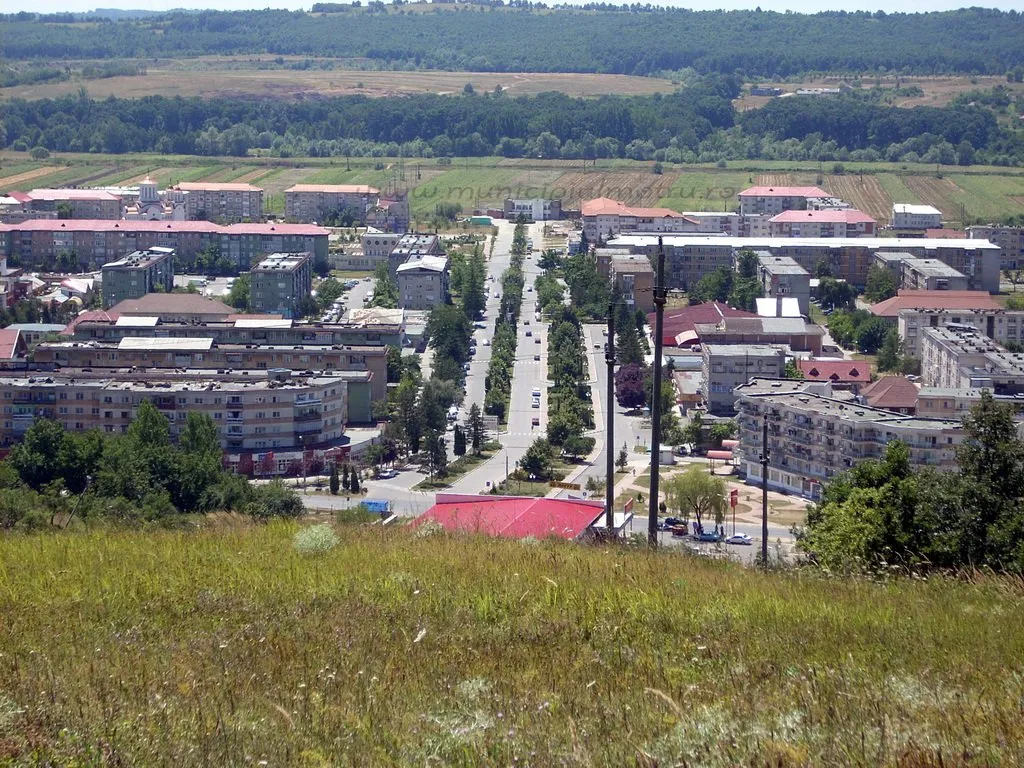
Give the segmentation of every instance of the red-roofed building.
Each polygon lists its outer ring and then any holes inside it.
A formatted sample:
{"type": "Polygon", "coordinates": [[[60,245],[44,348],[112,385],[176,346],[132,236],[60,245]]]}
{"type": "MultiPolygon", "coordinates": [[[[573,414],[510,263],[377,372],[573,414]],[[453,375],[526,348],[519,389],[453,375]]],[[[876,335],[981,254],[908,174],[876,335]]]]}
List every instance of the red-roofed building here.
{"type": "Polygon", "coordinates": [[[120,313],[113,310],[99,310],[89,310],[79,313],[65,328],[61,335],[73,336],[76,328],[79,323],[93,321],[106,322],[113,325],[120,316],[120,313]]]}
{"type": "Polygon", "coordinates": [[[871,306],[871,312],[877,316],[894,321],[903,309],[949,310],[999,310],[1003,307],[986,291],[957,291],[937,290],[933,291],[901,289],[896,296],[871,306]]]}
{"type": "Polygon", "coordinates": [[[811,381],[827,381],[831,383],[834,390],[849,390],[857,394],[861,387],[870,383],[871,375],[870,365],[864,361],[848,360],[823,360],[810,358],[796,361],[796,366],[801,372],[804,379],[811,381]]]}
{"type": "Polygon", "coordinates": [[[24,358],[27,353],[27,345],[19,329],[4,328],[6,329],[0,329],[0,366],[4,362],[24,358]]]}
{"type": "MultiPolygon", "coordinates": [[[[671,347],[687,347],[702,343],[695,329],[696,324],[715,324],[726,318],[757,318],[756,313],[736,309],[719,302],[708,302],[701,304],[665,311],[663,323],[663,345],[671,347]]],[[[653,329],[655,325],[655,313],[650,313],[647,317],[649,326],[653,329]]]]}
{"type": "Polygon", "coordinates": [[[604,512],[604,502],[592,500],[481,495],[437,494],[435,504],[415,521],[414,526],[420,526],[431,520],[449,530],[513,538],[533,537],[539,539],[554,537],[572,540],[582,537],[604,512]]]}
{"type": "Polygon", "coordinates": [[[860,395],[864,397],[867,404],[872,407],[904,414],[912,415],[916,413],[918,401],[919,390],[917,386],[904,376],[883,376],[860,391],[860,395]]]}
{"type": "Polygon", "coordinates": [[[776,215],[770,219],[770,236],[775,237],[850,237],[875,236],[877,232],[877,223],[872,217],[856,209],[828,209],[824,210],[788,210],[776,215]]]}
{"type": "Polygon", "coordinates": [[[689,218],[678,212],[667,208],[645,208],[628,206],[621,202],[607,198],[598,198],[583,202],[581,209],[584,233],[591,244],[623,232],[637,232],[652,233],[665,232],[674,233],[699,231],[699,224],[696,220],[689,218]]]}
{"type": "Polygon", "coordinates": [[[791,209],[808,209],[808,199],[822,199],[830,197],[828,193],[816,186],[754,186],[739,193],[740,211],[744,216],[751,215],[775,215],[791,209]]]}

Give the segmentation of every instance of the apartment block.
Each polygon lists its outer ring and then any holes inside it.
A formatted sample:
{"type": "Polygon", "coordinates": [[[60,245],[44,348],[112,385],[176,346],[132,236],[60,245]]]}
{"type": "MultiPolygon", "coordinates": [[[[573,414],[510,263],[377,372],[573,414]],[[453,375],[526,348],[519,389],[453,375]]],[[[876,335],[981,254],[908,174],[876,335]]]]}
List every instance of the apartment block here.
{"type": "MultiPolygon", "coordinates": [[[[386,398],[386,346],[369,346],[301,344],[242,344],[218,343],[211,337],[196,336],[181,338],[151,336],[126,336],[117,341],[45,341],[38,344],[31,355],[35,369],[49,371],[70,368],[95,370],[169,369],[255,371],[275,370],[341,372],[369,372],[367,381],[373,401],[386,398]]],[[[148,331],[152,334],[156,328],[150,324],[148,331]]]]}
{"type": "Polygon", "coordinates": [[[173,289],[174,267],[174,250],[170,248],[153,247],[144,251],[136,251],[121,259],[102,265],[102,290],[104,307],[110,307],[126,299],[135,299],[156,291],[169,292],[173,289]]]}
{"type": "Polygon", "coordinates": [[[384,232],[369,226],[361,236],[360,240],[363,256],[368,269],[375,269],[377,264],[387,261],[404,235],[397,233],[384,232]]]}
{"type": "Polygon", "coordinates": [[[939,309],[913,308],[900,310],[897,316],[897,327],[906,354],[917,357],[920,351],[919,346],[922,335],[926,328],[940,328],[950,325],[971,327],[979,334],[995,341],[1000,344],[1024,344],[1024,311],[997,309],[939,309]]]}
{"type": "Polygon", "coordinates": [[[261,221],[263,217],[263,189],[247,183],[181,182],[173,186],[172,191],[183,194],[186,216],[189,220],[224,221],[261,221]]]}
{"type": "Polygon", "coordinates": [[[401,236],[388,256],[388,266],[390,274],[397,279],[397,271],[399,266],[414,258],[429,256],[446,256],[446,252],[438,235],[429,233],[408,233],[401,236]]]}
{"type": "Polygon", "coordinates": [[[447,302],[450,294],[449,285],[448,260],[446,256],[416,255],[396,268],[399,297],[399,306],[404,309],[415,310],[429,310],[439,304],[447,302]]]}
{"type": "Polygon", "coordinates": [[[368,210],[377,205],[380,193],[378,189],[364,185],[333,185],[297,184],[285,190],[285,213],[288,221],[309,223],[323,221],[326,217],[348,211],[352,211],[358,221],[365,222],[368,210]]]}
{"type": "Polygon", "coordinates": [[[780,348],[764,345],[703,344],[702,350],[703,398],[710,413],[717,415],[730,415],[735,413],[735,388],[754,378],[785,378],[785,352],[780,348]]]}
{"type": "Polygon", "coordinates": [[[814,499],[820,498],[822,484],[861,461],[883,456],[888,444],[898,439],[908,446],[913,466],[954,470],[956,448],[964,435],[959,421],[903,415],[863,405],[852,393],[834,392],[828,383],[757,379],[736,388],[736,401],[739,445],[735,451],[740,465],[740,474],[745,476],[748,483],[761,485],[762,426],[767,415],[769,460],[767,481],[770,488],[814,499]]]}
{"type": "Polygon", "coordinates": [[[971,239],[987,240],[998,246],[1000,250],[1001,266],[1003,270],[1024,268],[1024,227],[991,225],[971,226],[966,228],[967,235],[971,239]]]}
{"type": "Polygon", "coordinates": [[[796,298],[801,316],[809,316],[810,286],[810,273],[791,257],[775,256],[768,252],[757,252],[758,260],[758,269],[757,274],[766,298],[796,298]]]}
{"type": "Polygon", "coordinates": [[[814,186],[794,186],[790,187],[754,186],[739,193],[740,211],[744,216],[766,214],[774,216],[788,210],[806,210],[810,207],[808,203],[808,199],[829,198],[828,192],[814,186]]]}
{"type": "Polygon", "coordinates": [[[770,218],[770,235],[774,237],[808,237],[817,238],[840,237],[844,238],[868,236],[873,237],[877,235],[877,222],[867,214],[851,208],[841,209],[811,210],[787,210],[770,218]]]}
{"type": "Polygon", "coordinates": [[[695,232],[703,234],[719,233],[737,237],[745,235],[744,226],[744,217],[737,212],[683,211],[683,216],[696,222],[697,226],[695,232]]]}
{"type": "Polygon", "coordinates": [[[891,225],[893,229],[910,230],[924,230],[942,227],[942,212],[932,206],[903,203],[893,203],[891,225]]]}
{"type": "Polygon", "coordinates": [[[0,425],[0,445],[9,446],[18,442],[37,419],[55,419],[69,430],[78,432],[95,429],[108,433],[125,433],[143,400],[148,400],[169,419],[172,436],[177,436],[183,428],[189,411],[208,414],[218,428],[222,446],[227,453],[299,449],[337,445],[344,435],[354,405],[360,412],[360,420],[369,414],[368,373],[336,373],[293,376],[291,371],[248,372],[228,375],[209,371],[141,371],[102,373],[77,370],[69,374],[0,375],[0,401],[4,406],[0,425]]]}
{"type": "Polygon", "coordinates": [[[905,252],[878,252],[875,257],[876,265],[889,270],[900,288],[918,291],[963,291],[969,289],[969,282],[966,276],[954,268],[935,258],[920,258],[905,252]]]}
{"type": "Polygon", "coordinates": [[[919,342],[922,386],[955,389],[985,388],[999,395],[1011,395],[1024,394],[1024,354],[1008,352],[1004,347],[969,325],[948,325],[944,327],[924,329],[919,342]]]}
{"type": "MultiPolygon", "coordinates": [[[[878,252],[904,252],[914,257],[935,259],[955,269],[967,277],[969,289],[999,293],[999,247],[985,240],[975,239],[858,237],[854,238],[785,238],[739,237],[679,234],[662,235],[666,256],[666,276],[668,287],[685,289],[719,266],[731,267],[735,251],[745,248],[791,258],[810,273],[815,273],[819,262],[825,262],[836,276],[858,286],[865,284],[868,271],[878,252]]],[[[657,253],[659,235],[623,234],[608,240],[607,246],[653,255],[657,253]]]]}
{"type": "Polygon", "coordinates": [[[30,215],[39,214],[41,218],[55,218],[62,212],[70,212],[70,219],[92,219],[115,220],[122,218],[123,204],[122,198],[107,191],[84,189],[34,189],[24,195],[23,209],[30,215]]]}
{"type": "Polygon", "coordinates": [[[932,387],[922,387],[918,392],[917,407],[919,415],[937,418],[961,420],[967,416],[972,408],[980,402],[983,393],[988,392],[997,402],[1011,405],[1015,412],[1018,423],[1018,432],[1024,436],[1024,395],[1008,395],[994,394],[985,389],[973,388],[956,389],[932,387]]]}
{"type": "Polygon", "coordinates": [[[307,253],[276,253],[270,255],[250,271],[250,291],[251,305],[254,311],[260,313],[278,313],[286,318],[301,317],[301,302],[312,295],[312,260],[307,253]]]}
{"type": "Polygon", "coordinates": [[[589,242],[593,244],[623,232],[667,233],[696,232],[698,228],[698,222],[676,211],[664,208],[644,208],[628,206],[621,202],[607,198],[599,198],[582,202],[581,213],[583,220],[583,230],[589,242]]]}
{"type": "Polygon", "coordinates": [[[612,254],[609,263],[609,277],[621,292],[623,299],[634,311],[638,309],[646,313],[653,311],[654,306],[653,299],[654,271],[649,259],[643,254],[627,254],[612,254]]]}
{"type": "Polygon", "coordinates": [[[311,225],[242,223],[223,226],[204,221],[50,220],[34,219],[12,224],[0,224],[0,254],[27,269],[47,269],[60,255],[74,253],[83,268],[98,269],[105,263],[122,258],[135,251],[158,247],[173,248],[180,258],[190,260],[206,249],[217,248],[243,271],[267,254],[278,252],[308,252],[315,258],[327,258],[329,230],[311,225]]]}

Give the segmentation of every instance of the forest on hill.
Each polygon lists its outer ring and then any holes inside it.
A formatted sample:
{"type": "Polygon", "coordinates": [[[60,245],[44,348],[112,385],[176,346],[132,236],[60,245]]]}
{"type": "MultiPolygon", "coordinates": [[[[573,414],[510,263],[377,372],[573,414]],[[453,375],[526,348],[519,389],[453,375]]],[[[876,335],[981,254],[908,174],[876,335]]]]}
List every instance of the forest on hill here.
{"type": "Polygon", "coordinates": [[[294,102],[252,99],[148,98],[92,100],[84,93],[52,100],[15,100],[0,105],[0,148],[111,153],[144,152],[204,155],[439,157],[501,156],[574,159],[619,158],[685,163],[748,159],[835,161],[895,161],[969,165],[973,164],[1024,165],[1024,133],[999,124],[992,109],[973,102],[941,107],[896,108],[879,103],[869,91],[840,96],[786,98],[740,114],[731,104],[740,86],[736,77],[711,76],[669,95],[585,99],[554,92],[513,98],[500,92],[446,96],[429,94],[379,99],[356,96],[294,102]]]}
{"type": "Polygon", "coordinates": [[[700,73],[742,73],[747,77],[780,78],[815,72],[949,74],[1004,74],[1024,63],[1024,14],[977,8],[926,14],[895,14],[835,11],[810,15],[756,11],[704,12],[636,5],[549,9],[540,4],[510,7],[498,3],[448,6],[430,10],[406,10],[403,4],[324,4],[318,7],[331,13],[277,10],[176,12],[141,18],[87,20],[72,14],[37,15],[25,12],[0,16],[0,52],[8,60],[182,57],[217,54],[269,54],[359,58],[381,68],[519,72],[588,72],[645,75],[691,68],[700,73]]]}

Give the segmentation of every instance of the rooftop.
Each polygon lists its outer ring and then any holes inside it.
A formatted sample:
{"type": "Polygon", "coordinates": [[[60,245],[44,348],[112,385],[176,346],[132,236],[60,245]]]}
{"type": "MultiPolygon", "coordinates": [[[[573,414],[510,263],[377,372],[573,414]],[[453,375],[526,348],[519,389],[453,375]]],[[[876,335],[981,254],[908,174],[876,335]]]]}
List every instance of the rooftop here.
{"type": "Polygon", "coordinates": [[[848,224],[869,223],[875,223],[874,219],[867,214],[852,208],[844,209],[804,210],[791,210],[785,211],[771,218],[770,221],[774,223],[800,223],[804,222],[821,223],[844,223],[848,224]]]}
{"type": "Polygon", "coordinates": [[[738,197],[792,197],[825,198],[829,197],[828,193],[816,186],[754,186],[739,193],[738,197]]]}
{"type": "Polygon", "coordinates": [[[396,270],[398,274],[419,270],[434,272],[444,272],[448,267],[448,258],[444,256],[425,255],[417,254],[410,257],[409,260],[398,266],[396,270]]]}
{"type": "MultiPolygon", "coordinates": [[[[755,313],[739,310],[719,302],[706,302],[701,304],[665,311],[663,329],[663,343],[669,346],[698,343],[699,339],[695,332],[695,324],[700,323],[717,323],[725,317],[758,317],[755,313]]],[[[648,323],[652,329],[655,325],[655,313],[648,313],[648,323]]]]}
{"type": "Polygon", "coordinates": [[[778,358],[784,354],[783,350],[769,345],[749,344],[705,344],[702,351],[708,356],[764,358],[778,358]]]}
{"type": "Polygon", "coordinates": [[[941,216],[941,211],[934,207],[929,205],[924,205],[904,203],[893,203],[893,214],[922,215],[941,216]]]}
{"type": "Polygon", "coordinates": [[[0,330],[0,359],[9,360],[14,358],[18,351],[21,338],[21,330],[14,328],[8,327],[0,330]]]}
{"type": "Polygon", "coordinates": [[[0,224],[0,232],[157,232],[204,233],[234,236],[254,235],[265,236],[277,235],[306,236],[329,236],[329,230],[314,225],[269,223],[242,223],[222,226],[206,221],[170,221],[71,219],[64,220],[44,219],[30,219],[16,224],[0,224]]]}
{"type": "Polygon", "coordinates": [[[251,271],[254,273],[262,273],[276,271],[294,271],[310,260],[309,254],[274,253],[261,260],[251,271]]]}
{"type": "Polygon", "coordinates": [[[865,398],[868,404],[873,407],[887,410],[908,409],[915,409],[918,397],[918,389],[916,385],[904,376],[883,376],[860,390],[860,395],[865,398]]]}
{"type": "Polygon", "coordinates": [[[109,369],[99,372],[86,369],[62,369],[61,374],[22,374],[6,375],[0,371],[0,384],[19,387],[51,386],[57,388],[73,385],[93,387],[97,389],[144,392],[151,395],[161,392],[200,391],[217,391],[240,392],[255,390],[286,389],[328,385],[342,381],[366,381],[372,377],[369,371],[330,371],[295,374],[291,372],[285,378],[279,378],[275,373],[259,370],[247,370],[236,373],[222,374],[210,369],[180,369],[173,371],[162,369],[124,369],[114,372],[109,369]]]}
{"type": "Polygon", "coordinates": [[[758,253],[758,260],[761,267],[770,274],[782,274],[809,275],[808,271],[792,258],[787,256],[775,256],[768,253],[758,253]]]}
{"type": "Polygon", "coordinates": [[[617,272],[642,273],[649,273],[653,274],[653,268],[648,257],[642,254],[631,254],[627,253],[613,252],[610,259],[610,264],[612,269],[617,272]]]}
{"type": "Polygon", "coordinates": [[[642,218],[674,218],[687,219],[682,213],[666,208],[651,208],[633,207],[612,199],[603,197],[582,202],[580,213],[584,216],[605,216],[609,215],[642,218]]]}
{"type": "MultiPolygon", "coordinates": [[[[235,310],[221,302],[203,297],[197,294],[181,293],[149,293],[139,298],[123,300],[110,309],[108,314],[103,312],[114,321],[122,315],[162,316],[167,315],[230,315],[235,310]]],[[[103,319],[101,316],[88,319],[103,319]]]]}
{"type": "Polygon", "coordinates": [[[130,337],[125,337],[120,340],[117,346],[118,350],[137,350],[156,351],[161,350],[198,352],[211,350],[213,343],[213,339],[208,337],[202,338],[130,337]]]}
{"type": "Polygon", "coordinates": [[[135,251],[118,260],[103,265],[103,270],[116,268],[125,269],[144,269],[173,257],[175,252],[173,248],[153,247],[143,251],[135,251]]]}
{"type": "Polygon", "coordinates": [[[174,188],[182,191],[247,192],[263,192],[262,188],[247,183],[229,182],[180,182],[174,185],[174,188]]]}
{"type": "Polygon", "coordinates": [[[588,500],[482,495],[437,494],[435,504],[416,520],[417,527],[431,520],[449,530],[513,538],[533,537],[539,539],[554,537],[568,539],[578,538],[603,514],[604,502],[588,500]]]}
{"type": "Polygon", "coordinates": [[[870,382],[871,365],[863,361],[831,360],[823,360],[812,358],[796,360],[796,365],[803,375],[804,379],[815,381],[830,381],[836,383],[851,383],[870,382]]]}
{"type": "Polygon", "coordinates": [[[119,202],[120,198],[112,193],[100,190],[62,188],[56,189],[45,188],[31,190],[25,195],[31,200],[55,202],[60,201],[108,201],[119,202]]]}
{"type": "Polygon", "coordinates": [[[871,312],[879,317],[896,318],[900,311],[907,309],[930,310],[1001,310],[1004,308],[986,291],[938,291],[900,289],[896,296],[871,306],[871,312]]]}
{"type": "Polygon", "coordinates": [[[921,249],[929,250],[960,249],[971,251],[999,251],[1000,247],[984,239],[946,239],[875,237],[796,238],[770,237],[739,237],[702,234],[673,233],[664,235],[640,234],[619,234],[607,242],[608,246],[645,247],[658,246],[659,236],[666,246],[678,247],[697,246],[703,247],[718,246],[740,249],[747,248],[758,250],[813,248],[838,250],[851,247],[861,248],[871,251],[921,249]]]}

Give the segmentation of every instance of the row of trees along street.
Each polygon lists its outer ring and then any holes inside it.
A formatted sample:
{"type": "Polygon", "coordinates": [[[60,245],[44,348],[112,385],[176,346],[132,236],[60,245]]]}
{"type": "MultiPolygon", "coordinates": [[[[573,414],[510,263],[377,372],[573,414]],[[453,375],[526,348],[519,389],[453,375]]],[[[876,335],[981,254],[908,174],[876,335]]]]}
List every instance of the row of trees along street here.
{"type": "Polygon", "coordinates": [[[527,249],[526,224],[521,220],[516,223],[513,235],[510,266],[501,276],[502,287],[499,311],[495,319],[490,361],[486,375],[484,410],[488,415],[497,416],[500,422],[507,422],[518,337],[518,325],[525,281],[523,270],[524,257],[527,249]]]}

